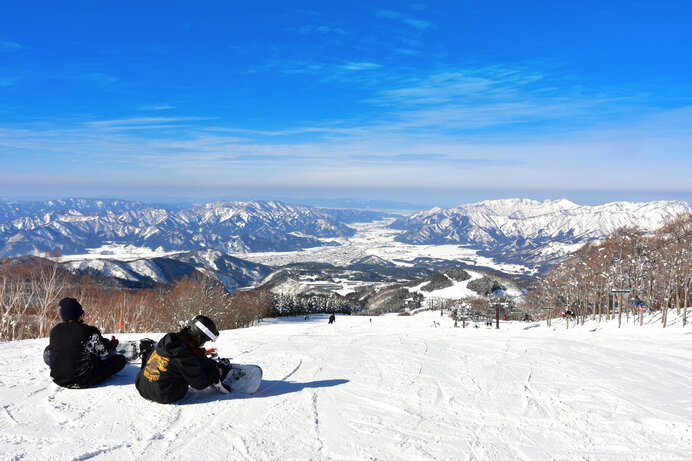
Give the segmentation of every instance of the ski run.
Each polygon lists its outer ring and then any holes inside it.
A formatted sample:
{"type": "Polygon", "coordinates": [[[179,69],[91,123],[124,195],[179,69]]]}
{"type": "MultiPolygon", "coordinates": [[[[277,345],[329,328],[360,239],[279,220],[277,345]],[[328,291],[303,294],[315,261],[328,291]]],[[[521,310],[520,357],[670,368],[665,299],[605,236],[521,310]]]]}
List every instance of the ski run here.
{"type": "MultiPolygon", "coordinates": [[[[248,329],[224,331],[215,345],[232,362],[259,364],[265,377],[256,395],[223,395],[213,390],[190,391],[182,401],[168,406],[141,399],[133,383],[140,364],[128,364],[122,372],[93,389],[67,390],[53,384],[41,356],[48,339],[0,342],[0,448],[2,459],[83,460],[193,459],[198,460],[273,460],[277,459],[360,460],[690,460],[692,442],[692,332],[677,319],[664,330],[654,317],[641,327],[630,322],[618,329],[615,321],[566,328],[565,322],[501,323],[500,327],[454,328],[452,320],[433,311],[408,317],[392,315],[377,317],[338,316],[331,326],[325,316],[268,320],[248,329]]],[[[162,334],[130,335],[120,339],[159,338],[162,334]]]]}

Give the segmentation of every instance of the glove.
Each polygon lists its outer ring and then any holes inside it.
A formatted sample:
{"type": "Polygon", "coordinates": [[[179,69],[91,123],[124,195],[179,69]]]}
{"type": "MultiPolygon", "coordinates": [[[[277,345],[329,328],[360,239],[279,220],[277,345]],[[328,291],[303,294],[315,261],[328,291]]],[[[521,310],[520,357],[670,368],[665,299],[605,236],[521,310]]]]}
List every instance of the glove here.
{"type": "Polygon", "coordinates": [[[156,344],[153,340],[148,338],[143,338],[145,339],[140,340],[139,347],[139,351],[138,355],[143,361],[146,360],[154,349],[156,344]]]}
{"type": "Polygon", "coordinates": [[[110,343],[110,350],[115,350],[119,343],[119,341],[114,337],[116,336],[111,336],[110,343]]]}
{"type": "Polygon", "coordinates": [[[227,359],[222,359],[218,361],[217,362],[217,367],[221,370],[220,381],[223,381],[231,370],[231,366],[230,363],[228,363],[227,359]]]}

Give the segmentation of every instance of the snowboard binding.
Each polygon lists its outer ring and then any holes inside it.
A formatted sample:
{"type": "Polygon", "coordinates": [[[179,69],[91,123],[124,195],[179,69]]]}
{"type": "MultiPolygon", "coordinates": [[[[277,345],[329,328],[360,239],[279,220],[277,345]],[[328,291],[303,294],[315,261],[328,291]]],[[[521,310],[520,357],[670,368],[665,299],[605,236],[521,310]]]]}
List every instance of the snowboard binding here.
{"type": "Polygon", "coordinates": [[[212,387],[224,394],[235,393],[239,393],[252,394],[258,389],[261,382],[262,375],[262,371],[260,367],[256,365],[232,364],[228,358],[214,358],[223,373],[218,383],[212,384],[212,387]]]}

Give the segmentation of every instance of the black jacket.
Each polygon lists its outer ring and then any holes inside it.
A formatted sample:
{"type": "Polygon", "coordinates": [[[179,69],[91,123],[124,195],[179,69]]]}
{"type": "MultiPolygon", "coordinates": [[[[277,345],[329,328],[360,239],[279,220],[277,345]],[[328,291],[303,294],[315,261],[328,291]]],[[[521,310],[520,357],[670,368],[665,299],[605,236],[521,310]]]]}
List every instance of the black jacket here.
{"type": "MultiPolygon", "coordinates": [[[[203,389],[219,381],[219,369],[215,362],[204,355],[196,355],[191,346],[182,340],[178,333],[170,333],[162,338],[136,377],[135,384],[142,397],[160,403],[169,403],[180,399],[186,395],[189,386],[198,389],[203,389]]],[[[199,349],[198,354],[204,350],[199,349]]]]}
{"type": "Polygon", "coordinates": [[[75,321],[58,323],[50,332],[50,356],[49,363],[51,370],[51,376],[56,384],[65,387],[85,387],[92,383],[102,355],[106,354],[110,348],[110,342],[101,336],[100,331],[95,327],[75,321]]]}

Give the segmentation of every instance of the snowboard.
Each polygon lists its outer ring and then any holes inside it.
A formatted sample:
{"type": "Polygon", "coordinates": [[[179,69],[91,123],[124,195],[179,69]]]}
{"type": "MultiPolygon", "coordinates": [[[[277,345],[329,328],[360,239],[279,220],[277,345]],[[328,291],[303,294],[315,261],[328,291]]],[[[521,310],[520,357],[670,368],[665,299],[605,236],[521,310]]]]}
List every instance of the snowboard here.
{"type": "Polygon", "coordinates": [[[231,366],[231,368],[226,377],[220,382],[212,386],[222,393],[235,393],[252,394],[258,390],[262,380],[262,370],[258,365],[248,364],[241,364],[231,363],[226,359],[215,359],[218,361],[222,361],[231,366]]]}
{"type": "Polygon", "coordinates": [[[142,350],[141,347],[144,341],[151,341],[151,351],[155,348],[155,341],[145,339],[145,340],[124,341],[120,341],[118,345],[116,346],[115,353],[122,355],[126,358],[128,362],[139,361],[141,360],[141,354],[142,350]]]}
{"type": "MultiPolygon", "coordinates": [[[[141,352],[141,345],[146,341],[150,341],[151,349],[155,348],[156,343],[152,340],[146,339],[142,340],[120,341],[115,350],[103,354],[102,358],[104,359],[114,354],[123,355],[128,362],[139,361],[141,358],[140,354],[141,352]]],[[[43,359],[46,365],[50,365],[50,344],[44,350],[43,355],[43,359]]]]}

